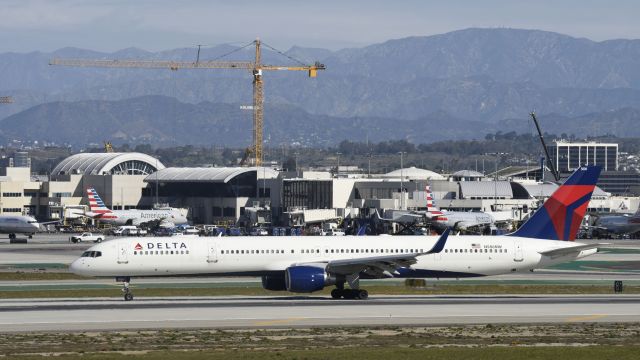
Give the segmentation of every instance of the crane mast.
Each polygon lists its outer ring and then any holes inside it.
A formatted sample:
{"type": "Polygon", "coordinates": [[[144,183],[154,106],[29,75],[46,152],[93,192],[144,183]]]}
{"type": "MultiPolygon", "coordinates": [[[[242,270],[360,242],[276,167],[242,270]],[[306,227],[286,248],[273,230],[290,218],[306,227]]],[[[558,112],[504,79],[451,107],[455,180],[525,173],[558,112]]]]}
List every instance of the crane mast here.
{"type": "Polygon", "coordinates": [[[252,146],[251,151],[254,157],[254,166],[261,166],[263,162],[263,149],[264,85],[262,77],[264,71],[286,70],[293,71],[308,71],[308,76],[314,79],[317,75],[317,71],[326,69],[323,64],[316,62],[312,65],[290,66],[284,66],[261,64],[261,41],[257,39],[251,43],[255,46],[255,61],[202,61],[199,57],[199,45],[197,58],[195,62],[162,60],[129,60],[111,59],[107,60],[75,59],[52,59],[48,65],[54,65],[78,67],[130,68],[168,69],[175,71],[181,69],[238,69],[251,71],[253,78],[253,119],[252,146]]]}

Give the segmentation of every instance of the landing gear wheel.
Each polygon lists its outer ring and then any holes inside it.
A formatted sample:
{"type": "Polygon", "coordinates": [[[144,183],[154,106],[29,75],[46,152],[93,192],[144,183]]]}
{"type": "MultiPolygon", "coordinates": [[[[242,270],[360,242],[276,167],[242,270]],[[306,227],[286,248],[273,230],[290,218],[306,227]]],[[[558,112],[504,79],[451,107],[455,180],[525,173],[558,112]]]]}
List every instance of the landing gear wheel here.
{"type": "Polygon", "coordinates": [[[124,299],[125,301],[129,301],[133,300],[133,295],[130,289],[129,285],[130,285],[128,277],[124,282],[123,280],[123,286],[122,290],[124,294],[124,299]]]}
{"type": "Polygon", "coordinates": [[[342,296],[343,291],[339,289],[333,289],[331,292],[331,297],[334,299],[340,299],[342,296]]]}
{"type": "Polygon", "coordinates": [[[356,290],[357,292],[356,298],[359,299],[364,300],[368,299],[368,292],[365,290],[356,290]]]}
{"type": "Polygon", "coordinates": [[[9,234],[9,239],[12,240],[16,238],[16,235],[14,234],[9,234]]]}

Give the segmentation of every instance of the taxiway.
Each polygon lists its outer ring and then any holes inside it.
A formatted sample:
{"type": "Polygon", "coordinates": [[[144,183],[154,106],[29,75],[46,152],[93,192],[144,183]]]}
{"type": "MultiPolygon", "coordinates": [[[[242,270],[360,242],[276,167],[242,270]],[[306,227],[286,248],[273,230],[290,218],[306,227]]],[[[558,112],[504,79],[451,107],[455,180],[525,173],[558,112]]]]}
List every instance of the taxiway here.
{"type": "Polygon", "coordinates": [[[463,324],[609,322],[640,322],[640,295],[521,296],[502,296],[374,296],[365,301],[338,300],[322,297],[267,297],[145,298],[127,302],[113,298],[91,299],[16,299],[0,301],[0,328],[7,332],[40,331],[82,331],[173,328],[259,328],[337,326],[422,326],[463,324]]]}

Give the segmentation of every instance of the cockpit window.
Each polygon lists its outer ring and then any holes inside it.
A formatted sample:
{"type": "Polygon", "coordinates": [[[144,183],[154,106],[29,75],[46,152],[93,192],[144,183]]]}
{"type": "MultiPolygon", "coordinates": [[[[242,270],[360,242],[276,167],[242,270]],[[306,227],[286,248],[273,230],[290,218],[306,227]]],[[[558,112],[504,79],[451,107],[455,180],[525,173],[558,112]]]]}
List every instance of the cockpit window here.
{"type": "Polygon", "coordinates": [[[83,257],[90,257],[94,258],[97,257],[101,257],[102,255],[101,251],[86,251],[80,256],[83,257]]]}
{"type": "Polygon", "coordinates": [[[38,223],[38,221],[36,220],[29,220],[28,223],[33,224],[34,223],[38,223]]]}

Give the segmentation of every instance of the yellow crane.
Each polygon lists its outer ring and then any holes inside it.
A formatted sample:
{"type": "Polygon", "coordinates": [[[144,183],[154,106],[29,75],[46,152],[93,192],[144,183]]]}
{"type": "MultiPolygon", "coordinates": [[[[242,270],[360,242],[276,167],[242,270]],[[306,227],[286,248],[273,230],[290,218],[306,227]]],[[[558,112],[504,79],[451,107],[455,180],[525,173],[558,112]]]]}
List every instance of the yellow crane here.
{"type": "Polygon", "coordinates": [[[254,62],[246,61],[225,61],[207,60],[203,61],[199,60],[200,46],[198,48],[198,54],[195,62],[162,60],[120,60],[116,59],[106,60],[71,59],[52,59],[49,64],[66,66],[83,67],[128,68],[142,68],[178,70],[183,69],[238,69],[251,71],[253,78],[253,142],[251,152],[254,157],[255,166],[261,166],[263,161],[263,106],[264,100],[262,72],[275,70],[308,71],[308,77],[315,78],[318,70],[325,70],[325,66],[317,61],[314,65],[287,66],[270,65],[261,63],[261,41],[257,39],[248,45],[255,45],[255,58],[254,62]]]}
{"type": "Polygon", "coordinates": [[[0,104],[9,104],[14,102],[13,98],[9,96],[0,96],[0,104]]]}

